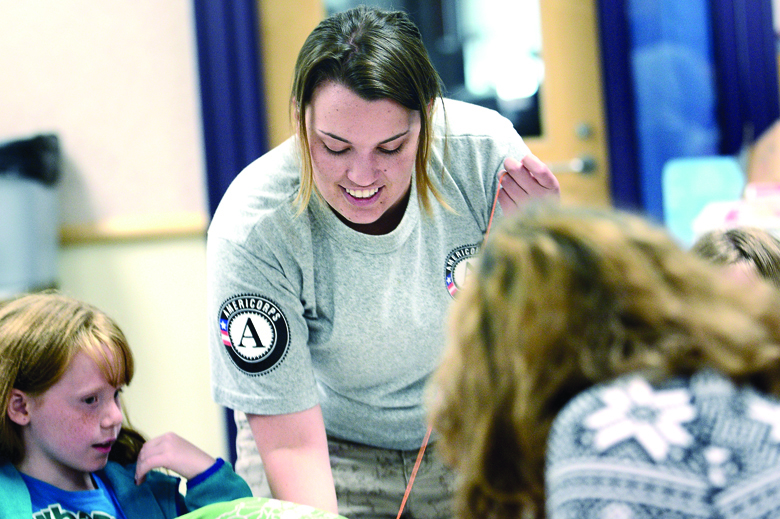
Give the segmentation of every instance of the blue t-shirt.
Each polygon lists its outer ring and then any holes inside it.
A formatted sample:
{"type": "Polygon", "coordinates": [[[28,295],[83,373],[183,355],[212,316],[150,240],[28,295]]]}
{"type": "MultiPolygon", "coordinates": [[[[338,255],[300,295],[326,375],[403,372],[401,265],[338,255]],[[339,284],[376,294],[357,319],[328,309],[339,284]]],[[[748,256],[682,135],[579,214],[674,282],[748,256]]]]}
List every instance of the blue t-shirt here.
{"type": "Polygon", "coordinates": [[[112,492],[98,476],[94,474],[92,476],[98,488],[94,490],[76,491],[66,491],[37,479],[21,474],[30,494],[34,519],[126,519],[112,492]]]}

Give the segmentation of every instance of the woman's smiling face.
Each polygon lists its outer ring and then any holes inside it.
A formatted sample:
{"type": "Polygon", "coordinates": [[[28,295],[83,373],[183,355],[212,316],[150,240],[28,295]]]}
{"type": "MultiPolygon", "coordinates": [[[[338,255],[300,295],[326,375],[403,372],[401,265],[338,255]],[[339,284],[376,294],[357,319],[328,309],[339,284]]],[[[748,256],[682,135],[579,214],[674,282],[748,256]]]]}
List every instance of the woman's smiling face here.
{"type": "Polygon", "coordinates": [[[391,100],[367,101],[342,85],[334,82],[328,82],[317,87],[305,114],[309,145],[312,161],[314,182],[319,192],[338,216],[353,229],[369,234],[381,234],[389,232],[397,226],[404,213],[410,190],[421,126],[419,112],[408,109],[391,100]]]}

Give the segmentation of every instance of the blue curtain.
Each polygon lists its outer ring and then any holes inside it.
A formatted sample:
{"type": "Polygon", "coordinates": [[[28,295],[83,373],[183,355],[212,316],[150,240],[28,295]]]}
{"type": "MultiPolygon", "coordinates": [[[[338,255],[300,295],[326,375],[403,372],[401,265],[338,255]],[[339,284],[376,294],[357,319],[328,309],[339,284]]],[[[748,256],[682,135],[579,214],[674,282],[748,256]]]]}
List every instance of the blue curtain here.
{"type": "Polygon", "coordinates": [[[771,0],[711,0],[715,60],[719,98],[718,115],[721,131],[720,151],[725,154],[737,154],[744,144],[752,144],[780,115],[778,83],[776,36],[774,31],[771,0]]]}
{"type": "Polygon", "coordinates": [[[639,162],[642,173],[641,183],[643,204],[646,212],[660,221],[664,221],[662,184],[661,180],[663,168],[667,161],[674,158],[717,155],[720,135],[716,114],[715,65],[712,58],[712,41],[708,0],[628,0],[628,15],[631,38],[632,73],[635,90],[635,110],[637,126],[639,162]]]}
{"type": "Polygon", "coordinates": [[[614,201],[617,206],[636,208],[659,220],[663,220],[661,204],[661,171],[666,160],[677,157],[716,154],[737,154],[744,143],[748,145],[780,116],[776,48],[770,0],[599,0],[605,100],[614,201]]]}
{"type": "MultiPolygon", "coordinates": [[[[195,0],[194,6],[200,80],[201,98],[209,209],[212,216],[226,189],[237,174],[253,160],[268,150],[268,142],[261,72],[257,4],[256,0],[195,0]]],[[[236,431],[232,410],[226,409],[225,414],[231,463],[236,463],[235,441],[236,431]]]]}
{"type": "Polygon", "coordinates": [[[194,0],[201,97],[209,208],[212,215],[230,182],[248,164],[269,149],[261,73],[257,0],[194,0]]]}
{"type": "Polygon", "coordinates": [[[598,0],[598,15],[601,39],[601,60],[605,97],[604,101],[608,135],[608,148],[611,177],[611,187],[613,202],[616,207],[637,211],[643,207],[641,194],[635,118],[633,108],[635,104],[633,82],[630,72],[631,68],[630,47],[628,43],[630,38],[626,14],[625,0],[598,0]]]}

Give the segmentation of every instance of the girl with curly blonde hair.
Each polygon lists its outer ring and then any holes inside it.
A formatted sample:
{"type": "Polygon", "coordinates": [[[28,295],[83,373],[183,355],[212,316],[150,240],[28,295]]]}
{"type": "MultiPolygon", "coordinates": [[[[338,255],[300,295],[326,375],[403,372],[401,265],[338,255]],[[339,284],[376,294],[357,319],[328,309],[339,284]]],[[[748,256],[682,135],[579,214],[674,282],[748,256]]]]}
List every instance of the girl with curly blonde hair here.
{"type": "Polygon", "coordinates": [[[456,513],[460,519],[476,518],[731,517],[740,509],[745,517],[778,516],[780,509],[780,375],[780,300],[775,289],[756,276],[748,286],[735,284],[708,262],[680,248],[665,230],[636,215],[614,211],[535,206],[501,222],[488,239],[478,263],[450,311],[448,348],[430,387],[430,420],[440,436],[436,448],[457,471],[456,513]]]}

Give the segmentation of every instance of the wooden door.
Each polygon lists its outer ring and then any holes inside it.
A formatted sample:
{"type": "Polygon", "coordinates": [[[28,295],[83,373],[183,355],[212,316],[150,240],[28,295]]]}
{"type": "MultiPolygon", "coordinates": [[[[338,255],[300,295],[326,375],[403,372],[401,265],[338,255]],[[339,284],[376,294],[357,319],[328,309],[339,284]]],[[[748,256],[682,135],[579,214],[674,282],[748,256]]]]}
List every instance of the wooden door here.
{"type": "Polygon", "coordinates": [[[541,0],[542,51],[545,73],[540,109],[543,129],[541,137],[526,139],[528,145],[537,156],[551,166],[560,181],[563,201],[570,203],[605,206],[611,205],[610,184],[608,166],[607,140],[602,91],[599,38],[596,0],[541,0]],[[582,165],[594,168],[590,171],[578,172],[573,170],[582,165]]]}

